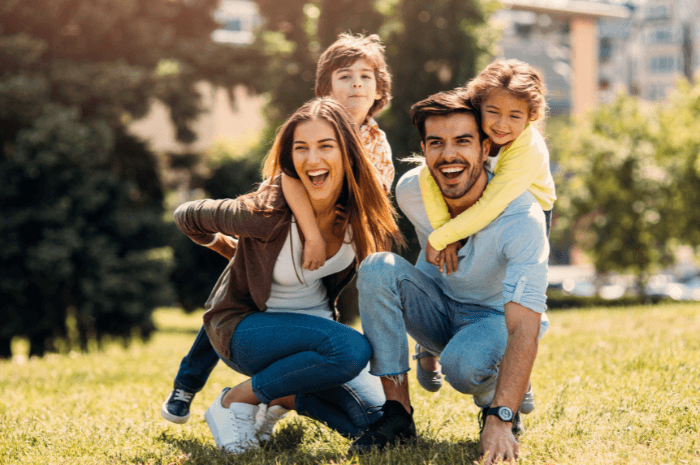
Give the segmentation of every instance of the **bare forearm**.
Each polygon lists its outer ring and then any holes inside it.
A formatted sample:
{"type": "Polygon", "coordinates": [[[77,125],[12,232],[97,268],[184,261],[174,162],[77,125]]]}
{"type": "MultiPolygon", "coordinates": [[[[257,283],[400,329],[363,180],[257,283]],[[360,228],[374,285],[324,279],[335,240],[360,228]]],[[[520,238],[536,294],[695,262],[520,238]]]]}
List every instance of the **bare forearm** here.
{"type": "Polygon", "coordinates": [[[500,366],[495,396],[492,405],[497,406],[509,406],[514,412],[518,409],[522,398],[527,389],[530,376],[537,352],[539,331],[541,315],[514,302],[508,302],[506,306],[506,323],[508,327],[508,336],[507,347],[500,366]]]}
{"type": "Polygon", "coordinates": [[[313,209],[307,193],[301,181],[283,174],[282,177],[282,189],[284,196],[296,219],[304,235],[308,238],[321,238],[321,233],[317,224],[313,209]]]}

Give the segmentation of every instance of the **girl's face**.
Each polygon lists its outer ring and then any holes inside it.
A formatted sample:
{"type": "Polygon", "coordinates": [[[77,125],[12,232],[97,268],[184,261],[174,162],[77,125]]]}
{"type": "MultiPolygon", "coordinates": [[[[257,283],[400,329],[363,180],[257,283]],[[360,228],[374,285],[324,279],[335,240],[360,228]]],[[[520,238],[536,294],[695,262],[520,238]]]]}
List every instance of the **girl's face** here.
{"type": "Polygon", "coordinates": [[[316,207],[327,208],[336,202],[342,190],[345,175],[342,157],[342,152],[334,128],[326,121],[319,118],[301,123],[295,128],[292,152],[294,166],[298,175],[306,190],[312,203],[316,207]]]}
{"type": "Polygon", "coordinates": [[[504,89],[494,89],[488,94],[481,107],[482,125],[484,131],[495,145],[504,146],[509,144],[521,134],[529,120],[529,109],[527,103],[523,100],[517,98],[508,91],[504,89]]]}
{"type": "Polygon", "coordinates": [[[339,68],[332,73],[331,80],[331,92],[329,96],[346,108],[358,125],[362,124],[375,101],[381,99],[381,95],[377,89],[377,84],[374,70],[370,64],[364,58],[360,58],[351,65],[345,68],[339,68]]]}

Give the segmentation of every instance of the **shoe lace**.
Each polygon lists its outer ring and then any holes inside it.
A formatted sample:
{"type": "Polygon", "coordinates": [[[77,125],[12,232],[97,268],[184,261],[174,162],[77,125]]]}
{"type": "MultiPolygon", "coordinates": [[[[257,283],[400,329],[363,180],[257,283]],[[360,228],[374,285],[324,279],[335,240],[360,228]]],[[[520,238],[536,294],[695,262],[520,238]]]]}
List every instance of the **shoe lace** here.
{"type": "Polygon", "coordinates": [[[185,402],[190,403],[194,395],[193,393],[190,393],[181,389],[175,389],[174,391],[174,395],[172,399],[172,401],[181,401],[185,402]]]}

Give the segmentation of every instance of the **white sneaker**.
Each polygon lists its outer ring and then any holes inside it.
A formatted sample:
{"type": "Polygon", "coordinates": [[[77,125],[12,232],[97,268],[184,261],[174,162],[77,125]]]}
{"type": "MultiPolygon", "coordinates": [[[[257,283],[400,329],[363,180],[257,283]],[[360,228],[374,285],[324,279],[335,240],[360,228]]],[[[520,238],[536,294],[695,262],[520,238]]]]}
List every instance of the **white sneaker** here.
{"type": "Polygon", "coordinates": [[[212,433],[217,446],[229,452],[236,454],[255,449],[260,445],[255,435],[255,422],[258,406],[244,403],[231,403],[228,409],[221,405],[222,398],[230,388],[225,388],[205,413],[205,420],[212,433]]]}
{"type": "Polygon", "coordinates": [[[269,407],[268,404],[261,404],[256,415],[255,428],[256,435],[259,441],[266,441],[270,440],[275,426],[278,421],[285,417],[289,410],[279,405],[269,407]]]}

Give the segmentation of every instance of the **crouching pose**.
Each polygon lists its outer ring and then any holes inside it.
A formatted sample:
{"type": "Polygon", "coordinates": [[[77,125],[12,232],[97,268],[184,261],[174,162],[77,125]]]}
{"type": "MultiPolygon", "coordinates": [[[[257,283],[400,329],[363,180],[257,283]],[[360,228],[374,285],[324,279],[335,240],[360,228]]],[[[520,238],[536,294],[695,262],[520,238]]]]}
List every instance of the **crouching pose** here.
{"type": "MultiPolygon", "coordinates": [[[[458,254],[459,266],[449,275],[424,259],[428,237],[433,230],[422,198],[418,167],[405,174],[397,184],[396,195],[401,209],[414,226],[423,250],[415,266],[395,254],[377,253],[367,258],[360,267],[358,278],[359,304],[364,333],[372,345],[371,373],[381,378],[387,401],[383,408],[384,415],[353,443],[350,452],[360,452],[411,441],[416,435],[405,372],[409,370],[407,332],[423,347],[439,355],[445,379],[459,392],[472,395],[481,412],[480,450],[487,463],[518,458],[519,446],[515,437],[522,429],[518,411],[527,387],[539,340],[548,326],[546,307],[548,245],[543,210],[529,191],[519,195],[489,225],[462,241],[458,254]]],[[[426,164],[438,187],[452,217],[458,216],[480,199],[492,177],[484,168],[491,144],[481,129],[480,113],[471,107],[463,91],[437,93],[412,107],[413,122],[419,131],[426,164]]]]}
{"type": "Polygon", "coordinates": [[[366,371],[372,348],[361,333],[337,322],[336,299],[343,286],[351,279],[359,262],[369,254],[387,249],[393,241],[401,241],[391,205],[364,150],[354,120],[341,105],[326,97],[305,103],[281,128],[271,152],[271,173],[282,173],[301,181],[311,202],[318,227],[325,242],[325,264],[313,271],[301,267],[304,237],[283,195],[279,175],[268,180],[257,192],[234,199],[193,201],[182,205],[174,212],[177,226],[196,243],[204,245],[215,243],[220,235],[239,237],[235,255],[217,282],[205,306],[204,327],[213,347],[227,366],[252,378],[223,391],[205,413],[205,419],[218,446],[234,453],[252,449],[270,434],[275,424],[289,409],[323,422],[343,435],[354,437],[382,415],[379,408],[385,401],[380,383],[366,371]]]}

